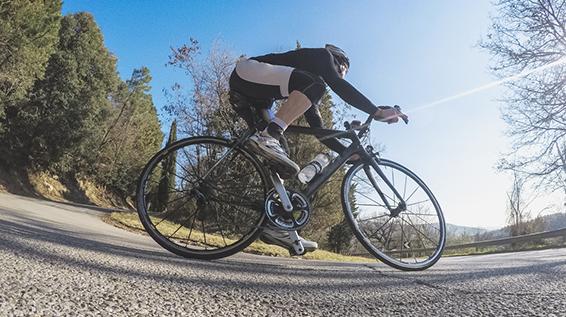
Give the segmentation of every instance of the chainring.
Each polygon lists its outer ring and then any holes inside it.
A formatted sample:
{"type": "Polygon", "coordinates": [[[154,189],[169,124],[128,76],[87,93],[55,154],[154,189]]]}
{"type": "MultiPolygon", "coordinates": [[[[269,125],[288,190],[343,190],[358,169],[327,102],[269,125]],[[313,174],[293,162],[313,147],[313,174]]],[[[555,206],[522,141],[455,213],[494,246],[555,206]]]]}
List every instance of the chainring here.
{"type": "Polygon", "coordinates": [[[291,201],[293,208],[292,212],[285,211],[278,194],[274,189],[269,192],[265,201],[265,213],[271,224],[280,229],[288,231],[298,230],[304,227],[308,222],[310,218],[311,210],[308,199],[302,194],[296,191],[287,189],[287,194],[291,201]]]}

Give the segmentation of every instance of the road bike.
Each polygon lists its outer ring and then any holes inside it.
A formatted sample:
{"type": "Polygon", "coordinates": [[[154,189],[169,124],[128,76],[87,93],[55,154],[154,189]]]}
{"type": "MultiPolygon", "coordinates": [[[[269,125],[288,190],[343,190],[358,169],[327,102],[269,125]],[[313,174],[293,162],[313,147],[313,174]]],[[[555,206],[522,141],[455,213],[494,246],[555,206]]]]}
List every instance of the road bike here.
{"type": "Polygon", "coordinates": [[[337,130],[296,126],[289,126],[285,133],[296,133],[316,136],[320,139],[334,137],[352,142],[340,155],[334,159],[302,189],[288,188],[271,165],[246,147],[249,136],[269,122],[271,100],[256,100],[234,92],[231,97],[233,106],[246,120],[249,129],[239,135],[231,137],[198,136],[182,139],[165,147],[149,160],[140,177],[136,200],[139,217],[147,233],[164,248],[183,257],[211,260],[233,255],[247,247],[256,239],[267,224],[288,231],[296,241],[290,253],[301,256],[305,251],[295,231],[307,225],[312,212],[310,203],[317,192],[338,170],[347,168],[342,181],[341,194],[342,209],[355,237],[367,252],[384,263],[400,270],[414,271],[427,269],[439,260],[445,244],[446,235],[445,222],[441,208],[433,194],[420,178],[401,164],[380,157],[371,145],[365,143],[373,117],[371,116],[362,124],[353,125],[345,123],[346,130],[337,130]]]}

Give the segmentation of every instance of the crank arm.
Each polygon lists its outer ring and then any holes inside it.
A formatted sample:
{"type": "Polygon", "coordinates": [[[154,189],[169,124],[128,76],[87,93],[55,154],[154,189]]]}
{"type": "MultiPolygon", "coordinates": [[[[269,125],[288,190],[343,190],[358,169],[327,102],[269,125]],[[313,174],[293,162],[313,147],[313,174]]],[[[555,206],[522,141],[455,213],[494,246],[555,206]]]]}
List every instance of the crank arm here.
{"type": "Polygon", "coordinates": [[[284,209],[287,212],[291,212],[293,211],[293,207],[289,197],[287,194],[287,190],[285,188],[283,184],[283,180],[281,179],[277,173],[272,171],[270,175],[273,185],[279,196],[284,209]]]}

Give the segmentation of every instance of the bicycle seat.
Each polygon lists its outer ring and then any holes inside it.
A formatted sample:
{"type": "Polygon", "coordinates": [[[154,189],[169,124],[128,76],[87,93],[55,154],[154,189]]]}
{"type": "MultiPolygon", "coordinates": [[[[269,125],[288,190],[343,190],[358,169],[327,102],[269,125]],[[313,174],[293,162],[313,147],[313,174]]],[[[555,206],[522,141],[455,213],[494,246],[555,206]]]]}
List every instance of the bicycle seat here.
{"type": "Polygon", "coordinates": [[[246,107],[263,108],[263,109],[271,107],[274,101],[273,99],[260,99],[248,96],[244,94],[234,90],[230,90],[229,95],[229,99],[230,103],[234,106],[246,107]]]}
{"type": "Polygon", "coordinates": [[[269,115],[269,111],[274,101],[273,99],[260,99],[251,97],[234,90],[230,90],[229,95],[229,101],[231,104],[233,109],[240,117],[244,119],[248,126],[253,129],[263,130],[267,124],[271,119],[269,115]]]}

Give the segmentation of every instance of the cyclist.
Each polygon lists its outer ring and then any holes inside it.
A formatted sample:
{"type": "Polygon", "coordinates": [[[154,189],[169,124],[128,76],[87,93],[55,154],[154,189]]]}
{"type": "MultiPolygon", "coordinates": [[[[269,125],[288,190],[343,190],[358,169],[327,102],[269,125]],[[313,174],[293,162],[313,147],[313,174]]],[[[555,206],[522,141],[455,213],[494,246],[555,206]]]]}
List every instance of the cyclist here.
{"type": "MultiPolygon", "coordinates": [[[[250,137],[249,147],[272,163],[282,178],[290,178],[299,172],[299,166],[289,158],[279,142],[280,137],[288,126],[303,114],[311,127],[322,128],[322,119],[317,106],[325,91],[327,85],[341,98],[349,104],[369,114],[373,114],[376,120],[391,123],[397,122],[400,117],[407,122],[407,116],[394,107],[384,106],[376,106],[348,82],[344,78],[350,67],[349,59],[343,50],[331,44],[326,44],[324,48],[303,48],[286,52],[240,59],[230,77],[230,89],[257,99],[286,99],[272,120],[263,131],[259,131],[250,137]]],[[[280,245],[290,249],[293,243],[288,232],[269,227],[264,230],[261,239],[268,243],[280,245]]],[[[346,148],[337,139],[331,138],[320,141],[339,154],[346,148]]],[[[300,238],[306,251],[312,251],[318,247],[317,243],[300,238]]]]}

